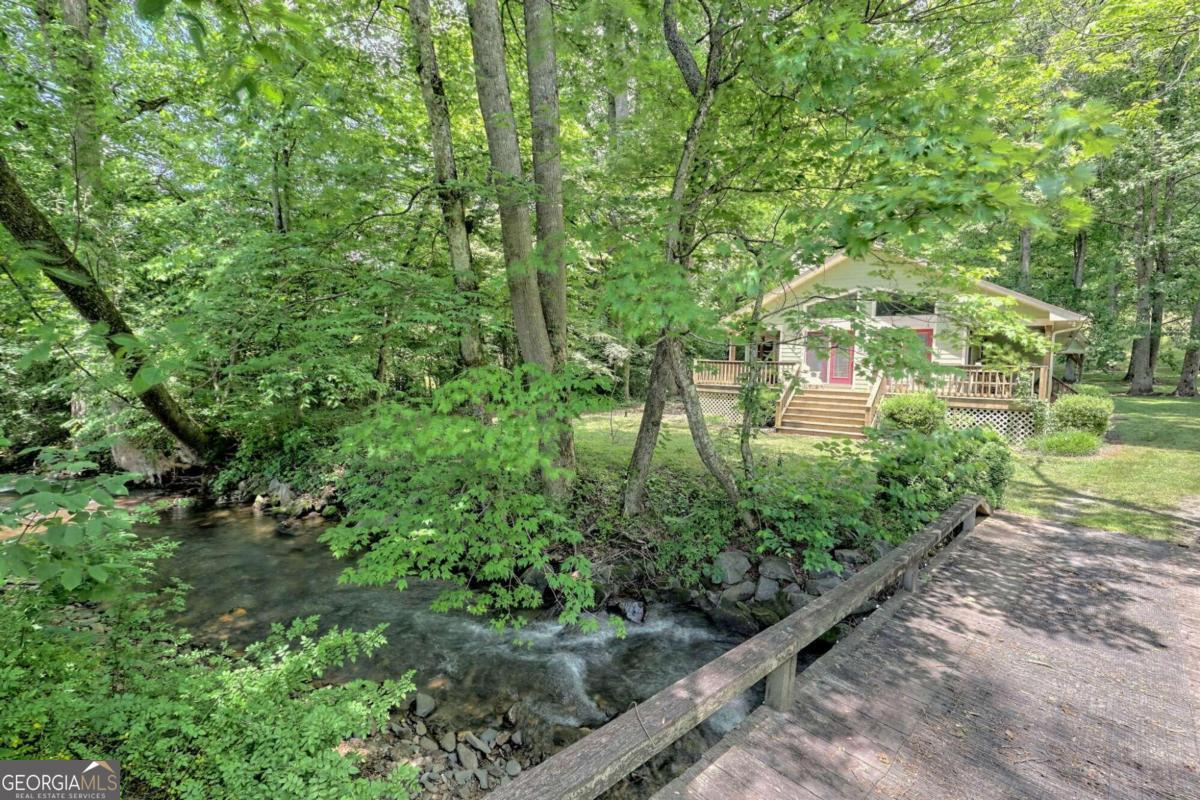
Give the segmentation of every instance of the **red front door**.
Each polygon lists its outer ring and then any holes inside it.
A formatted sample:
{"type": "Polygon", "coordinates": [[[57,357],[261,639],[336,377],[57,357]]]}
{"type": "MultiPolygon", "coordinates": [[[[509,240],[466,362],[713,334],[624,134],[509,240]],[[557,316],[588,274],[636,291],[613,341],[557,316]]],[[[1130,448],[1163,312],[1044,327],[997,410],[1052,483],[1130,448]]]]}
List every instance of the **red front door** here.
{"type": "Polygon", "coordinates": [[[853,383],[854,369],[854,345],[842,346],[835,345],[830,349],[828,383],[847,385],[853,383]]]}
{"type": "Polygon", "coordinates": [[[926,346],[927,357],[929,361],[933,361],[933,337],[934,333],[932,329],[914,329],[914,332],[922,339],[926,346]]]}

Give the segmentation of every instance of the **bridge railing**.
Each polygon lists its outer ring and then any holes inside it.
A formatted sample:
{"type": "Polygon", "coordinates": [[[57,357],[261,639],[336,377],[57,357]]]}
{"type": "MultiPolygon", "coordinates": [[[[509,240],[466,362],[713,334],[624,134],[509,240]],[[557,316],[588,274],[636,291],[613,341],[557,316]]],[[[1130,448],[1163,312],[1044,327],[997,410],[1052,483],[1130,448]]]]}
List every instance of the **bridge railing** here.
{"type": "Polygon", "coordinates": [[[794,699],[797,654],[870,598],[899,581],[905,590],[917,591],[920,565],[929,553],[959,531],[966,533],[974,527],[977,514],[992,513],[982,497],[966,496],[895,550],[796,612],[705,665],[488,795],[491,800],[592,800],[759,681],[766,677],[765,704],[778,710],[790,710],[794,699]]]}

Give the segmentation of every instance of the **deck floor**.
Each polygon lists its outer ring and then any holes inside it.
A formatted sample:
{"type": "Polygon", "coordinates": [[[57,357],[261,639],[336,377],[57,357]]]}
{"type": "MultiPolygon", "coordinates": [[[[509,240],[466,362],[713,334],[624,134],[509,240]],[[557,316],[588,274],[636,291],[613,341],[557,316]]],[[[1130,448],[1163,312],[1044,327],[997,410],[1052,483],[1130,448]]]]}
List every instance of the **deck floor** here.
{"type": "Polygon", "coordinates": [[[788,714],[761,707],[682,776],[655,795],[656,800],[793,800],[908,797],[914,800],[1052,800],[1082,798],[1193,800],[1200,798],[1200,559],[1194,550],[999,513],[981,524],[931,572],[917,595],[903,598],[799,677],[796,707],[788,714]]]}

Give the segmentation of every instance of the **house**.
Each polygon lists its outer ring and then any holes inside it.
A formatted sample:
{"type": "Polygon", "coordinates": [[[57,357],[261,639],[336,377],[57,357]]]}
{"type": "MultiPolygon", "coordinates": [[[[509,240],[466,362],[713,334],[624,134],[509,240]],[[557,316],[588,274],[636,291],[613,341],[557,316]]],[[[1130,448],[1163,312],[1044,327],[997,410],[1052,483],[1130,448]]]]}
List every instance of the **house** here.
{"type": "MultiPolygon", "coordinates": [[[[956,424],[985,424],[1016,440],[1033,430],[1032,398],[1050,399],[1054,359],[1084,322],[1082,315],[984,280],[975,280],[968,290],[996,305],[1005,305],[1025,320],[1028,329],[1047,340],[1048,349],[1020,369],[989,364],[987,343],[981,347],[957,315],[949,314],[950,300],[934,300],[930,287],[938,275],[929,264],[876,249],[859,258],[840,252],[764,296],[761,312],[763,334],[753,353],[760,382],[780,387],[774,423],[779,432],[859,438],[873,421],[881,400],[888,395],[930,389],[946,400],[956,424]],[[925,344],[930,362],[953,368],[922,384],[912,376],[887,378],[872,372],[854,346],[848,304],[853,304],[857,320],[872,328],[910,328],[925,344]],[[797,309],[804,309],[804,323],[796,323],[797,309]],[[799,324],[819,331],[796,329],[799,324]]],[[[750,369],[747,346],[730,346],[726,360],[697,360],[692,373],[706,413],[738,419],[737,395],[750,369]]],[[[731,314],[730,318],[750,313],[750,304],[731,314]]]]}

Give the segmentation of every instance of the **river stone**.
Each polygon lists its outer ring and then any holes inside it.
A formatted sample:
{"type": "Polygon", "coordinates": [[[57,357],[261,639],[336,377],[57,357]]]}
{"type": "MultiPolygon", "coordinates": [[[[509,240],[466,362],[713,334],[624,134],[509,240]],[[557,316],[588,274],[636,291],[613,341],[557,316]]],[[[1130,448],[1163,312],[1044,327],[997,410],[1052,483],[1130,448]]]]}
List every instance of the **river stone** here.
{"type": "Polygon", "coordinates": [[[876,560],[883,558],[895,549],[893,545],[881,540],[879,540],[872,543],[871,549],[876,560]]]}
{"type": "Polygon", "coordinates": [[[486,770],[476,769],[474,774],[479,783],[481,789],[485,790],[489,790],[489,778],[486,770]]]}
{"type": "Polygon", "coordinates": [[[800,586],[793,584],[783,589],[783,593],[789,602],[793,612],[801,608],[812,600],[812,596],[806,593],[800,586]]]}
{"type": "Polygon", "coordinates": [[[523,747],[523,736],[522,731],[518,730],[513,732],[511,736],[511,741],[514,747],[523,747]]]}
{"type": "Polygon", "coordinates": [[[518,761],[514,758],[508,760],[505,767],[506,774],[510,777],[515,777],[520,774],[522,768],[518,761]]]}
{"type": "Polygon", "coordinates": [[[418,719],[416,722],[414,727],[415,731],[418,736],[423,736],[427,735],[428,731],[427,727],[423,721],[418,719]]]}
{"type": "Polygon", "coordinates": [[[491,746],[472,733],[467,733],[464,739],[465,741],[477,750],[486,755],[491,752],[491,746]]]}
{"type": "Polygon", "coordinates": [[[465,769],[473,771],[479,767],[478,757],[475,751],[465,743],[459,743],[456,749],[456,753],[458,757],[460,765],[465,769]]]}
{"type": "Polygon", "coordinates": [[[779,582],[770,578],[760,576],[753,596],[754,602],[767,602],[773,599],[779,591],[779,582]]]}
{"type": "Polygon", "coordinates": [[[720,575],[721,582],[726,585],[737,584],[743,580],[751,565],[748,557],[744,552],[737,550],[727,550],[718,554],[713,562],[714,571],[720,575]]]}
{"type": "Polygon", "coordinates": [[[435,710],[437,705],[434,698],[424,693],[418,692],[416,696],[414,712],[416,716],[423,718],[428,717],[435,710]]]}
{"type": "Polygon", "coordinates": [[[820,596],[831,591],[843,582],[842,577],[831,571],[826,570],[811,577],[806,582],[806,589],[809,594],[820,596]]]}
{"type": "Polygon", "coordinates": [[[439,750],[439,744],[435,741],[427,736],[422,736],[419,740],[419,744],[422,749],[431,752],[439,750]]]}
{"type": "Polygon", "coordinates": [[[479,736],[479,738],[490,746],[495,745],[500,734],[496,729],[488,727],[479,736]]]}
{"type": "Polygon", "coordinates": [[[457,744],[455,734],[452,732],[446,732],[438,740],[441,749],[447,752],[451,752],[455,750],[457,744]]]}
{"type": "Polygon", "coordinates": [[[615,599],[614,604],[624,618],[636,624],[643,623],[645,616],[645,604],[638,600],[625,597],[620,597],[615,599]]]}
{"type": "Polygon", "coordinates": [[[759,576],[779,582],[788,582],[795,583],[797,579],[791,563],[782,557],[776,556],[765,556],[758,567],[759,576]]]}
{"type": "Polygon", "coordinates": [[[840,564],[855,566],[867,563],[870,559],[865,556],[861,550],[855,549],[836,549],[834,552],[834,557],[840,564]]]}
{"type": "Polygon", "coordinates": [[[744,581],[724,590],[720,596],[720,603],[723,605],[728,605],[747,600],[755,595],[756,585],[753,581],[744,581]]]}
{"type": "Polygon", "coordinates": [[[473,777],[473,771],[465,769],[453,770],[453,777],[456,783],[460,786],[465,786],[468,781],[473,777]]]}

